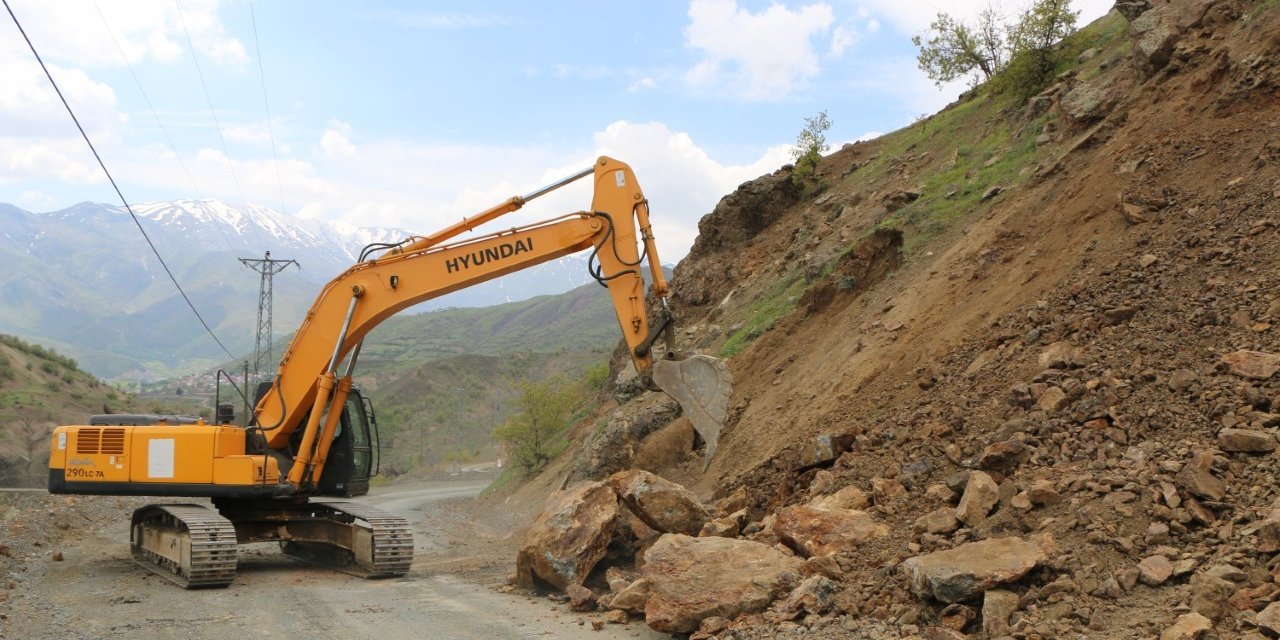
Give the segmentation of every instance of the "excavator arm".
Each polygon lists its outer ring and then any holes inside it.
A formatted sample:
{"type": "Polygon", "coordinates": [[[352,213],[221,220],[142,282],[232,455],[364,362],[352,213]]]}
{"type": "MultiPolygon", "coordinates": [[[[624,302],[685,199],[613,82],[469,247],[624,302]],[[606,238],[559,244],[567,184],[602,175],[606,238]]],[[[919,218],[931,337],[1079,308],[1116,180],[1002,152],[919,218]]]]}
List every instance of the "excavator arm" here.
{"type": "Polygon", "coordinates": [[[368,332],[389,316],[412,305],[507,274],[592,247],[593,275],[608,288],[623,337],[639,374],[649,376],[653,367],[652,344],[671,319],[665,307],[666,284],[649,223],[647,201],[630,167],[617,160],[601,156],[593,168],[524,197],[515,198],[430,236],[411,238],[374,259],[361,262],[328,283],[317,298],[284,355],[272,386],[261,398],[256,409],[256,424],[264,431],[269,449],[286,452],[298,429],[303,429],[286,481],[296,488],[306,488],[318,480],[339,419],[336,411],[325,412],[326,407],[342,405],[351,386],[351,375],[361,344],[368,332]],[[591,210],[451,244],[454,237],[522,207],[525,203],[569,182],[593,175],[595,188],[591,210]],[[655,294],[665,301],[652,331],[647,315],[641,263],[648,259],[655,294]],[[345,372],[338,371],[345,360],[345,372]]]}

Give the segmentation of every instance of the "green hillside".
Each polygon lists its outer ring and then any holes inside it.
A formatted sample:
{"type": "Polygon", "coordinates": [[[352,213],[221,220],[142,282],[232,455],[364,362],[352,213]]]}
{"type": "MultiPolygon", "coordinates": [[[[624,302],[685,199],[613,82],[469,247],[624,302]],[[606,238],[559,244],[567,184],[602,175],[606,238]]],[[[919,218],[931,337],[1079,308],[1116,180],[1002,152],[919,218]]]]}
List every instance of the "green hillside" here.
{"type": "Polygon", "coordinates": [[[358,380],[372,395],[383,435],[384,469],[394,474],[468,460],[478,455],[493,454],[490,432],[507,418],[517,384],[560,375],[577,380],[591,367],[603,365],[619,338],[618,323],[606,291],[592,283],[563,294],[482,308],[450,309],[390,319],[371,333],[361,355],[358,380]]]}
{"type": "Polygon", "coordinates": [[[16,337],[0,334],[0,486],[39,486],[44,483],[51,432],[56,425],[83,423],[89,415],[107,412],[133,412],[138,411],[173,412],[169,404],[147,403],[107,385],[80,369],[76,361],[40,346],[28,343],[16,337]]]}

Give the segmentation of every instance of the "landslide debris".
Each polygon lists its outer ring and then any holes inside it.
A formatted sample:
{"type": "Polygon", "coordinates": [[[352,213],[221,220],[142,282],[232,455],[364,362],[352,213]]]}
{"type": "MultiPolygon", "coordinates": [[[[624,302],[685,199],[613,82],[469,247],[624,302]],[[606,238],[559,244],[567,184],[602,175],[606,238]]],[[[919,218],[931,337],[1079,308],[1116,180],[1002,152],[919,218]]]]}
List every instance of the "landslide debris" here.
{"type": "MultiPolygon", "coordinates": [[[[793,560],[798,580],[777,581],[766,604],[744,597],[728,610],[700,606],[701,593],[679,592],[698,623],[690,638],[1268,638],[1280,632],[1280,459],[1276,456],[1280,409],[1280,89],[1280,12],[1274,2],[1191,0],[1184,2],[1128,2],[1084,33],[1093,52],[1027,105],[1011,105],[979,90],[917,126],[827,156],[809,186],[795,187],[786,169],[741,186],[701,222],[702,235],[672,281],[685,348],[729,357],[737,385],[717,454],[705,474],[692,440],[686,458],[646,469],[702,496],[710,517],[699,539],[758,544],[793,560]]],[[[605,565],[643,573],[651,551],[673,537],[629,527],[605,565]]],[[[627,583],[626,611],[635,616],[653,600],[652,575],[627,583]]],[[[608,586],[600,606],[616,606],[624,592],[608,586]]],[[[651,436],[623,437],[631,451],[651,436]]],[[[654,435],[680,421],[645,426],[654,435]]]]}

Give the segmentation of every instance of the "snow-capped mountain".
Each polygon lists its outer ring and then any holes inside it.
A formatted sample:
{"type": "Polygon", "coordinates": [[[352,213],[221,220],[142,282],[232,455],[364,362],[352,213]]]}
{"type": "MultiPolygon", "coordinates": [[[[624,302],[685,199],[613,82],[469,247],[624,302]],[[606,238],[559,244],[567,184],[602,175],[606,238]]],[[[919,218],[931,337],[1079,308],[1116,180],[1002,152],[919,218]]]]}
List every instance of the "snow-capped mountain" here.
{"type": "MultiPolygon", "coordinates": [[[[0,330],[51,345],[77,358],[89,371],[107,377],[166,374],[211,361],[224,361],[225,356],[187,309],[123,206],[83,203],[58,211],[34,213],[0,202],[0,257],[7,265],[0,273],[0,330]]],[[[397,242],[411,235],[406,230],[365,227],[301,218],[258,206],[237,207],[218,200],[183,200],[133,205],[144,229],[206,320],[234,353],[252,350],[259,276],[238,262],[238,258],[260,258],[268,250],[273,258],[297,260],[301,268],[284,270],[274,281],[274,327],[280,335],[293,331],[321,285],[355,263],[363,247],[371,243],[397,242]]],[[[421,311],[449,307],[479,307],[565,291],[589,281],[585,257],[571,256],[432,300],[415,309],[421,311]]]]}

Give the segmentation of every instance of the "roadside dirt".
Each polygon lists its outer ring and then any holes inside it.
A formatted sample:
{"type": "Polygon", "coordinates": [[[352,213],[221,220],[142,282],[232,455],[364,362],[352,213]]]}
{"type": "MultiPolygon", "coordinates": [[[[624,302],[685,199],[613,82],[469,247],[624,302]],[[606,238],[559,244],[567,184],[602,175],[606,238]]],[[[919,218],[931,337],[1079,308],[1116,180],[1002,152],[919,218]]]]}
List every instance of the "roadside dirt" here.
{"type": "Polygon", "coordinates": [[[395,639],[402,638],[664,638],[637,621],[629,625],[606,624],[595,632],[591,623],[602,616],[568,612],[568,607],[531,594],[501,591],[511,570],[512,540],[471,520],[469,504],[488,482],[488,474],[474,474],[484,479],[395,485],[378,489],[360,501],[408,517],[415,527],[416,558],[409,575],[400,579],[370,581],[303,564],[281,555],[274,543],[241,546],[237,579],[228,589],[185,591],[135,565],[129,556],[127,520],[131,510],[145,501],[138,499],[51,496],[27,493],[0,493],[0,528],[7,538],[0,548],[0,614],[0,638],[123,638],[140,639],[253,637],[260,638],[326,637],[395,639]]]}

